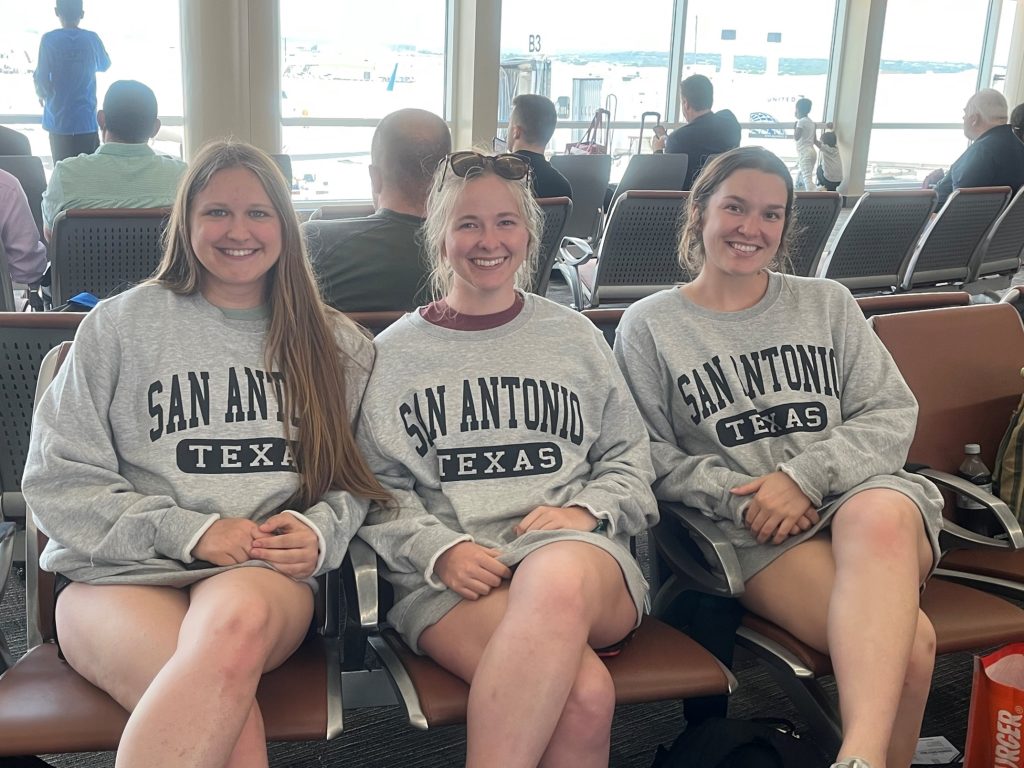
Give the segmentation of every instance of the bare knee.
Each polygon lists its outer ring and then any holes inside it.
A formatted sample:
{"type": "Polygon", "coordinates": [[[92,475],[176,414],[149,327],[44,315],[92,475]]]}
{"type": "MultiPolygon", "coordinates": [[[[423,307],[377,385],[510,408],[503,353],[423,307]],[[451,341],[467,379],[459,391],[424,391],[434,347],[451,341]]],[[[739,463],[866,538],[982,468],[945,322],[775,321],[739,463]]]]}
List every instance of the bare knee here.
{"type": "Polygon", "coordinates": [[[571,553],[557,551],[552,547],[546,547],[526,559],[518,572],[514,575],[510,590],[509,610],[514,611],[520,608],[527,611],[534,617],[542,617],[547,626],[585,626],[592,607],[588,605],[588,570],[572,560],[571,553]]]}
{"type": "Polygon", "coordinates": [[[583,662],[571,689],[559,721],[559,732],[579,745],[601,745],[610,738],[610,730],[615,707],[615,691],[611,677],[603,663],[594,657],[592,662],[583,662]]]}
{"type": "Polygon", "coordinates": [[[258,593],[240,592],[235,600],[228,604],[221,605],[216,612],[205,612],[202,618],[202,624],[193,635],[197,639],[192,647],[200,652],[216,657],[219,669],[229,676],[233,674],[248,676],[261,673],[275,638],[271,637],[271,606],[258,593]]]}
{"type": "Polygon", "coordinates": [[[886,489],[872,489],[858,494],[843,504],[837,512],[832,523],[833,542],[857,540],[869,546],[877,555],[894,554],[905,556],[908,550],[917,554],[917,540],[921,533],[922,526],[920,513],[915,504],[907,497],[899,492],[886,489]]]}

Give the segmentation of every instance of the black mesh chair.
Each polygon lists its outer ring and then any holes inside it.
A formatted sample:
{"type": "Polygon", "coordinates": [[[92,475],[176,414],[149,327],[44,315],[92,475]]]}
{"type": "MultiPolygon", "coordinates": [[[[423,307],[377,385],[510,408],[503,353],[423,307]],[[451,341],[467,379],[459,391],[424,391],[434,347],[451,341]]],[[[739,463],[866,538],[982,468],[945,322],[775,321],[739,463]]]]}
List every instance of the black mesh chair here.
{"type": "Polygon", "coordinates": [[[604,202],[611,171],[611,156],[605,155],[553,155],[550,161],[552,166],[566,177],[572,187],[573,195],[573,210],[566,229],[566,235],[586,240],[595,241],[599,232],[604,210],[604,202]]]}
{"type": "Polygon", "coordinates": [[[808,276],[812,274],[811,269],[822,254],[842,208],[842,196],[836,192],[815,192],[797,191],[794,200],[794,222],[790,255],[790,274],[808,276]]]}
{"type": "Polygon", "coordinates": [[[865,192],[848,218],[830,252],[811,266],[810,274],[836,280],[855,292],[892,291],[899,285],[901,270],[925,226],[934,205],[935,193],[930,190],[865,192]]]}
{"type": "Polygon", "coordinates": [[[632,156],[613,194],[609,208],[613,208],[616,200],[624,193],[631,190],[665,190],[682,191],[684,188],[688,163],[688,154],[650,154],[632,156]]]}
{"type": "Polygon", "coordinates": [[[40,234],[40,239],[43,240],[43,221],[41,209],[42,196],[47,186],[46,180],[41,159],[35,156],[18,156],[0,155],[0,169],[8,172],[17,178],[26,194],[32,214],[40,234]]]}
{"type": "Polygon", "coordinates": [[[562,248],[557,266],[572,290],[574,307],[578,309],[593,308],[602,303],[627,303],[652,294],[660,290],[689,280],[689,276],[678,262],[678,244],[688,193],[680,191],[653,191],[631,190],[620,196],[612,209],[604,235],[596,253],[584,243],[575,240],[562,248]]]}
{"type": "Polygon", "coordinates": [[[52,279],[51,290],[53,305],[62,305],[79,292],[88,292],[102,299],[124,290],[152,275],[161,260],[163,245],[162,239],[170,209],[154,208],[150,209],[74,209],[60,212],[54,221],[49,247],[52,279]]]}
{"type": "Polygon", "coordinates": [[[900,287],[904,291],[943,284],[962,285],[968,278],[970,261],[982,239],[1006,204],[1011,192],[1010,187],[994,187],[960,188],[953,192],[911,254],[901,272],[900,287]]]}
{"type": "Polygon", "coordinates": [[[289,154],[270,154],[271,158],[275,161],[287,181],[289,188],[291,188],[293,180],[293,172],[291,158],[289,154]]]}
{"type": "Polygon", "coordinates": [[[31,156],[32,152],[30,142],[27,136],[22,132],[8,128],[4,126],[0,126],[0,155],[5,156],[31,156]]]}
{"type": "Polygon", "coordinates": [[[971,259],[967,280],[968,284],[980,280],[1013,275],[1020,267],[1021,252],[1024,247],[1024,186],[1014,196],[982,239],[971,259]]]}
{"type": "MultiPolygon", "coordinates": [[[[0,315],[0,517],[23,525],[25,516],[25,504],[21,492],[21,479],[28,450],[33,402],[40,365],[47,352],[62,342],[73,338],[83,315],[79,313],[32,313],[4,312],[0,315]]],[[[19,534],[14,558],[18,562],[24,562],[24,537],[19,534]]]]}
{"type": "Polygon", "coordinates": [[[546,295],[552,269],[573,210],[573,202],[567,197],[555,197],[537,199],[544,215],[543,229],[536,267],[531,284],[531,292],[541,296],[546,295]]]}

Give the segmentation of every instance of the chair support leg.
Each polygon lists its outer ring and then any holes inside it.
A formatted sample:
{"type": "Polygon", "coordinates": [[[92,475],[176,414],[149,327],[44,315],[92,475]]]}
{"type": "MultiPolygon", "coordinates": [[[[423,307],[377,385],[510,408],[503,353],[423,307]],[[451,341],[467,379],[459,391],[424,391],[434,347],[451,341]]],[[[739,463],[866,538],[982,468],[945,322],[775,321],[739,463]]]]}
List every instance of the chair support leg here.
{"type": "Polygon", "coordinates": [[[745,635],[742,629],[737,636],[737,643],[761,662],[807,723],[813,737],[826,753],[837,753],[842,741],[842,730],[839,712],[833,699],[813,676],[795,673],[793,668],[786,660],[768,651],[745,635]]]}

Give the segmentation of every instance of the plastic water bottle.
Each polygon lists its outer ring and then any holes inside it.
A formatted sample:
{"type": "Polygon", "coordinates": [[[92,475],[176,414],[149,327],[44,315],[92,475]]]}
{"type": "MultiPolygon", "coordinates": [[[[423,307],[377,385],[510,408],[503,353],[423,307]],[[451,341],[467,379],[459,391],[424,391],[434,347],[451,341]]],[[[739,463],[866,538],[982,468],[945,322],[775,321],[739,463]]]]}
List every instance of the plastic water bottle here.
{"type": "MultiPolygon", "coordinates": [[[[963,495],[957,494],[957,517],[961,525],[978,533],[991,536],[994,531],[994,522],[984,505],[963,495]]],[[[965,457],[957,472],[960,477],[990,493],[993,493],[993,481],[991,473],[980,457],[980,446],[976,444],[967,444],[964,448],[965,457]]]]}

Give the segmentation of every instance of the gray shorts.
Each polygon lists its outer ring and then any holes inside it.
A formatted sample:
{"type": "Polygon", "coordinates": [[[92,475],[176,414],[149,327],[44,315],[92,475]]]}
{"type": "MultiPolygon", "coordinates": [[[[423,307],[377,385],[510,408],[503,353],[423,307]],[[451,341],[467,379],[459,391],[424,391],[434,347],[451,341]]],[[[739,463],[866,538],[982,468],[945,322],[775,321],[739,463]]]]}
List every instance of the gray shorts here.
{"type": "MultiPolygon", "coordinates": [[[[648,585],[636,561],[628,550],[600,533],[586,533],[577,531],[559,530],[555,531],[537,531],[524,534],[505,547],[499,561],[511,568],[541,547],[559,541],[582,541],[605,550],[614,558],[622,571],[628,590],[637,610],[637,626],[647,607],[648,585]]],[[[388,620],[411,649],[418,653],[422,653],[418,645],[418,639],[423,630],[437,622],[463,599],[450,589],[436,589],[425,583],[398,601],[388,614],[388,620]]]]}

